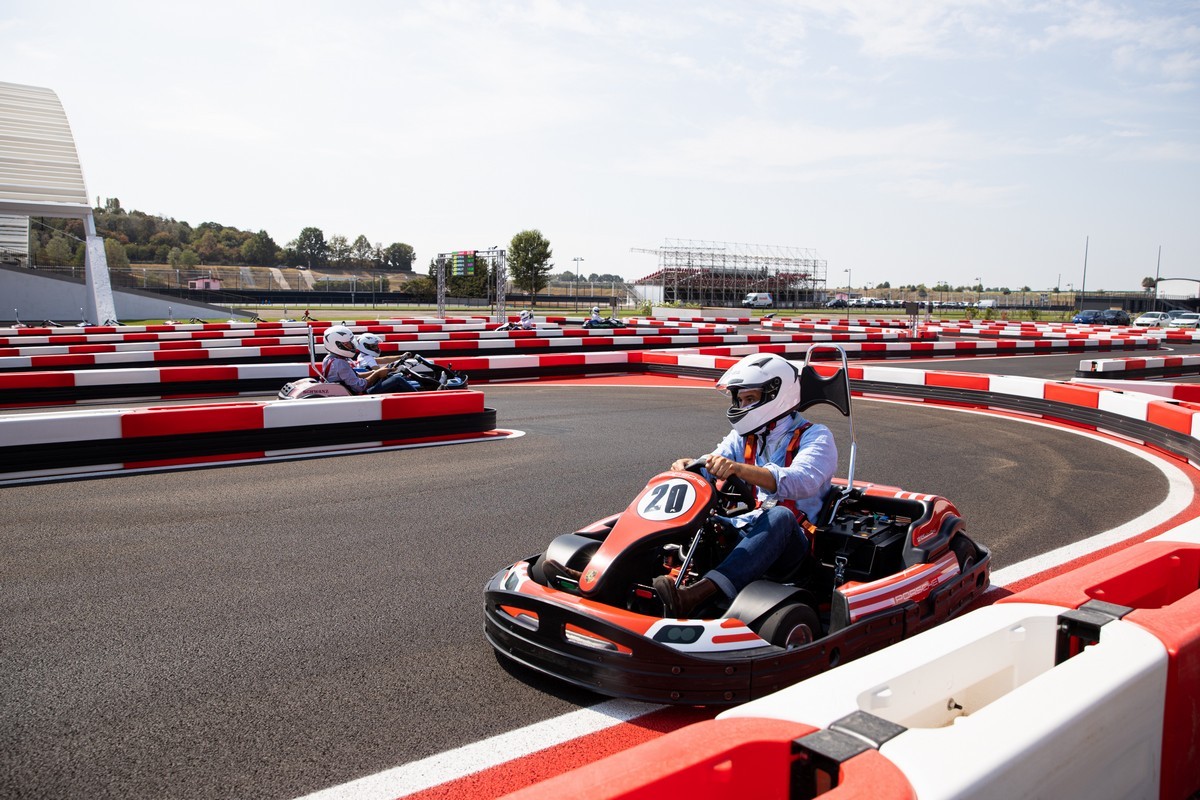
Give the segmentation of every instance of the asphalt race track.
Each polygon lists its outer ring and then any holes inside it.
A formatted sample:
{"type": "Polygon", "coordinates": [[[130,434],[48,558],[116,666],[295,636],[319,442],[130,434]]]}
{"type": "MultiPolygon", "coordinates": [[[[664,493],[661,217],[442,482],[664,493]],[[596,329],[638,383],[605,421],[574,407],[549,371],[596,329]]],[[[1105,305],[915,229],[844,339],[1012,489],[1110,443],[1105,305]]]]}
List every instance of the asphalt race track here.
{"type": "MultiPolygon", "coordinates": [[[[526,435],[494,442],[4,488],[0,543],[0,797],[294,798],[593,704],[604,698],[539,680],[499,662],[482,636],[482,584],[501,566],[543,548],[550,538],[625,507],[647,479],[676,457],[704,453],[727,431],[722,400],[707,382],[680,380],[677,387],[535,384],[481,386],[501,425],[526,435]]],[[[856,478],[944,495],[959,505],[972,536],[992,547],[994,570],[1119,525],[1155,507],[1168,494],[1167,478],[1149,462],[1119,447],[1065,431],[1006,418],[910,404],[855,400],[856,478]]],[[[1069,377],[1080,355],[1028,359],[922,363],[923,368],[1069,377]]],[[[844,419],[824,405],[810,415],[834,428],[847,467],[848,429],[844,419]]]]}

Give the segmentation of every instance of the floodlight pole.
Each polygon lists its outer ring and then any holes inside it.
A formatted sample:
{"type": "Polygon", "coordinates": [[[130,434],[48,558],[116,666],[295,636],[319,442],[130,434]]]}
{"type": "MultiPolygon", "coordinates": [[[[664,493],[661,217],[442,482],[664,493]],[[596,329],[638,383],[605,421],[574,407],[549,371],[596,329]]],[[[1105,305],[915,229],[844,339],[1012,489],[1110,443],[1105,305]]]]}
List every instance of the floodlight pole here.
{"type": "Polygon", "coordinates": [[[852,275],[851,268],[845,268],[847,275],[847,287],[846,310],[846,318],[848,323],[850,316],[850,298],[852,282],[852,275]]]}
{"type": "Polygon", "coordinates": [[[1085,254],[1083,266],[1083,272],[1080,296],[1080,310],[1082,311],[1084,304],[1085,306],[1086,282],[1086,277],[1088,250],[1090,235],[1085,238],[1085,254]]]}
{"type": "Polygon", "coordinates": [[[578,310],[578,306],[580,282],[580,271],[579,262],[586,260],[581,257],[574,257],[573,260],[576,264],[575,302],[574,306],[576,313],[578,310]]]}
{"type": "Polygon", "coordinates": [[[1161,244],[1158,248],[1158,256],[1156,266],[1156,271],[1154,289],[1154,298],[1153,311],[1159,311],[1159,288],[1161,264],[1161,244]]]}

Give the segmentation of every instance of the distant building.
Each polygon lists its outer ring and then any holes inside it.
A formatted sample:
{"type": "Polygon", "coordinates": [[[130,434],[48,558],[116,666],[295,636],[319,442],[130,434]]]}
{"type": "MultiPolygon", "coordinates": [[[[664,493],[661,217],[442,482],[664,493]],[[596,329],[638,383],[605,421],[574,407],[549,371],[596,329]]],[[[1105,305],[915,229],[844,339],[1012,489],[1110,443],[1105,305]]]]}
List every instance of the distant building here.
{"type": "Polygon", "coordinates": [[[201,279],[189,280],[189,289],[212,290],[219,290],[223,287],[221,280],[217,278],[199,278],[201,279]]]}

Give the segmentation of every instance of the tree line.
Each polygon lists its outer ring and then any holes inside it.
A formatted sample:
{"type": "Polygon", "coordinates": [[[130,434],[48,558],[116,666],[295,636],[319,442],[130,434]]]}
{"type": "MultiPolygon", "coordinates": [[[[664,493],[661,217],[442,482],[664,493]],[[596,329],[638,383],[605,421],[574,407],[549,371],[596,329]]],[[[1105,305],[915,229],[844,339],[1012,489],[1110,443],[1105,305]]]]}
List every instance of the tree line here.
{"type": "MultiPolygon", "coordinates": [[[[265,230],[247,231],[213,222],[204,222],[194,227],[186,222],[134,210],[125,211],[117,198],[110,198],[93,211],[97,234],[105,240],[106,254],[110,267],[123,267],[133,263],[165,263],[175,267],[242,265],[323,269],[365,269],[389,272],[412,271],[416,253],[409,244],[398,242],[385,246],[359,234],[353,241],[342,235],[326,237],[319,227],[305,227],[294,240],[281,247],[265,230]]],[[[30,252],[32,265],[84,265],[84,228],[81,219],[33,218],[30,233],[30,252]]]]}
{"type": "MultiPolygon", "coordinates": [[[[280,247],[265,230],[250,232],[208,221],[194,227],[183,221],[122,208],[118,198],[111,198],[93,211],[97,234],[103,238],[109,267],[120,270],[137,263],[167,264],[177,269],[210,266],[255,266],[312,269],[368,270],[374,272],[412,272],[416,254],[410,245],[400,242],[384,246],[359,235],[352,241],[341,235],[326,237],[319,227],[305,227],[296,239],[280,247]]],[[[552,282],[606,284],[624,281],[619,275],[565,271],[555,274],[550,243],[538,229],[527,229],[514,234],[506,249],[507,278],[519,289],[535,296],[552,282]]],[[[83,266],[85,259],[84,228],[81,219],[31,218],[30,249],[32,266],[83,266]]],[[[454,296],[486,297],[494,293],[496,265],[480,257],[472,275],[454,275],[448,265],[446,271],[447,291],[454,296]]],[[[437,256],[429,260],[428,277],[418,276],[405,283],[405,291],[431,295],[436,292],[437,256]]]]}

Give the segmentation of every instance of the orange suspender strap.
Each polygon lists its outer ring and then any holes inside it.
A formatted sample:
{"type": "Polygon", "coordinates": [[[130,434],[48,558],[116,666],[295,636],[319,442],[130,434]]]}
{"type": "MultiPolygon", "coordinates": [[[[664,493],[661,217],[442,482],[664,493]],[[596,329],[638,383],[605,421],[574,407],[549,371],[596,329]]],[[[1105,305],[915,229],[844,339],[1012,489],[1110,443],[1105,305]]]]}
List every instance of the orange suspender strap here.
{"type": "MultiPolygon", "coordinates": [[[[793,512],[801,528],[811,541],[818,527],[812,523],[804,512],[797,509],[795,501],[788,499],[779,503],[793,512]]],[[[799,450],[800,441],[804,432],[813,425],[812,421],[808,421],[794,431],[785,452],[784,467],[790,466],[799,450]]],[[[757,445],[757,435],[749,434],[746,438],[744,453],[744,459],[747,464],[756,465],[757,445]]]]}

